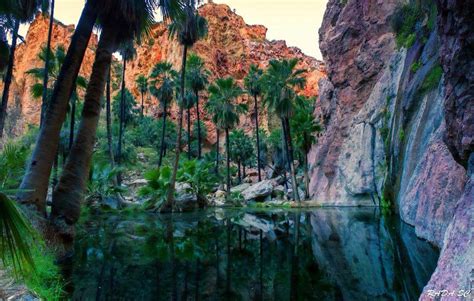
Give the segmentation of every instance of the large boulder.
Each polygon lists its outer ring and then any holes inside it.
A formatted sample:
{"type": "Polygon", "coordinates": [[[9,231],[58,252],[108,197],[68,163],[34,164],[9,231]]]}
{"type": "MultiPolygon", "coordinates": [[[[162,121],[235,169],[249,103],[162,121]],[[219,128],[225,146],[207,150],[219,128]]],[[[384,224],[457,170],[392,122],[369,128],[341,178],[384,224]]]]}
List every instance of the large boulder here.
{"type": "Polygon", "coordinates": [[[182,183],[178,182],[177,184],[176,182],[176,195],[175,202],[176,206],[179,211],[190,211],[194,210],[197,206],[197,198],[196,194],[192,191],[191,185],[187,183],[182,183]]]}
{"type": "Polygon", "coordinates": [[[273,187],[274,187],[271,180],[266,180],[257,183],[253,185],[242,191],[242,195],[246,201],[255,200],[260,200],[265,198],[266,197],[271,195],[273,191],[273,187]]]}

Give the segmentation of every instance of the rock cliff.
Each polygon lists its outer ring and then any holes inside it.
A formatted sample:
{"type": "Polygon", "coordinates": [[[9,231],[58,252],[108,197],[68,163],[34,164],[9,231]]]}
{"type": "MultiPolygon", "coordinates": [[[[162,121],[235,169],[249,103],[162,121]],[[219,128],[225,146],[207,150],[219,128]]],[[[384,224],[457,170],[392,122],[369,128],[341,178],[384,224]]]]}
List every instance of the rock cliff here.
{"type": "MultiPolygon", "coordinates": [[[[49,18],[39,14],[31,24],[23,43],[18,46],[15,56],[14,73],[9,102],[6,129],[6,137],[11,137],[23,133],[26,128],[29,124],[39,124],[41,105],[41,99],[36,99],[32,97],[31,88],[36,81],[32,76],[27,74],[28,70],[35,68],[43,68],[45,63],[41,61],[38,56],[41,50],[46,44],[49,22],[49,18]]],[[[52,39],[52,50],[61,45],[67,49],[71,37],[74,32],[74,26],[70,25],[65,25],[55,21],[54,25],[52,39]]],[[[97,46],[97,35],[92,35],[80,72],[81,75],[88,78],[92,70],[92,66],[94,59],[95,50],[97,46]]]]}
{"type": "MultiPolygon", "coordinates": [[[[204,59],[206,67],[210,72],[210,82],[220,77],[233,76],[241,86],[251,64],[256,64],[262,68],[266,67],[271,59],[298,58],[299,62],[298,67],[307,70],[308,81],[306,86],[300,93],[310,96],[318,96],[318,81],[325,76],[325,68],[323,63],[310,56],[305,55],[300,49],[293,47],[288,47],[284,41],[270,41],[266,39],[267,29],[261,25],[247,25],[242,17],[233,12],[228,5],[210,3],[199,7],[200,14],[207,19],[209,26],[208,36],[203,40],[198,42],[190,51],[196,53],[204,59]]],[[[42,62],[38,58],[38,54],[47,39],[48,19],[39,14],[30,26],[24,42],[18,48],[15,64],[14,81],[9,106],[7,130],[7,137],[22,133],[28,124],[39,124],[40,101],[31,97],[31,89],[34,79],[26,73],[29,69],[42,66],[42,62]]],[[[164,23],[157,23],[151,30],[149,36],[140,45],[136,45],[137,54],[136,59],[129,63],[126,74],[126,86],[139,99],[139,92],[135,84],[135,80],[138,75],[148,75],[155,64],[162,60],[172,63],[176,70],[180,70],[182,49],[176,41],[169,39],[167,27],[164,23]]],[[[67,47],[74,28],[56,22],[53,32],[53,47],[60,45],[67,47]]],[[[87,78],[90,74],[94,58],[94,50],[97,45],[97,37],[93,36],[81,69],[81,74],[87,78]]],[[[145,101],[149,114],[157,117],[162,113],[156,101],[148,92],[145,101]]],[[[213,143],[216,137],[213,125],[206,114],[203,105],[201,115],[209,130],[208,142],[213,143]]],[[[253,131],[252,114],[242,117],[240,126],[248,131],[253,131]]],[[[266,112],[261,111],[261,121],[268,127],[266,123],[268,119],[266,112]]],[[[171,109],[171,118],[176,120],[177,108],[171,109]]],[[[204,91],[201,96],[204,104],[207,96],[204,91]]],[[[192,110],[192,120],[196,119],[196,113],[192,110]]],[[[248,101],[245,95],[240,101],[248,101]]]]}
{"type": "MultiPolygon", "coordinates": [[[[208,20],[208,34],[206,38],[198,42],[190,51],[196,53],[204,59],[206,67],[210,72],[210,82],[220,77],[232,76],[242,85],[251,64],[255,64],[262,68],[266,67],[271,59],[295,58],[299,59],[298,67],[307,70],[308,79],[305,89],[300,92],[308,96],[318,96],[318,80],[325,76],[325,69],[323,63],[302,53],[300,49],[293,47],[288,47],[284,41],[270,41],[266,39],[267,29],[262,25],[247,25],[243,18],[232,11],[228,5],[209,3],[200,7],[199,13],[208,20]]],[[[158,23],[152,28],[150,36],[147,41],[137,46],[137,56],[128,69],[126,75],[128,88],[138,97],[139,92],[134,83],[137,76],[141,74],[145,75],[149,74],[154,65],[161,60],[165,60],[173,64],[176,70],[180,70],[182,49],[176,40],[169,40],[167,26],[162,23],[158,23]]],[[[201,115],[209,130],[208,139],[211,143],[215,141],[215,135],[214,126],[207,115],[202,105],[201,115]]],[[[242,117],[240,126],[248,131],[253,130],[253,123],[251,114],[242,117]]],[[[162,113],[154,98],[148,95],[148,102],[151,107],[152,114],[157,115],[162,113]]],[[[268,127],[266,113],[261,111],[261,119],[264,127],[268,127]]],[[[172,111],[171,117],[175,119],[177,114],[176,106],[172,111]]],[[[205,104],[206,101],[206,93],[201,93],[205,104]]],[[[192,115],[192,121],[196,118],[194,109],[192,115]]],[[[245,96],[239,101],[247,101],[247,97],[245,96]]]]}
{"type": "Polygon", "coordinates": [[[392,30],[393,20],[402,17],[400,8],[408,1],[385,1],[381,6],[378,1],[329,0],[320,34],[320,43],[329,78],[320,80],[320,98],[314,115],[325,124],[325,131],[310,153],[312,195],[319,203],[327,205],[393,205],[405,222],[415,227],[416,234],[442,249],[438,268],[427,288],[469,289],[474,253],[472,239],[472,206],[474,198],[472,192],[472,172],[465,172],[473,149],[473,97],[472,52],[473,34],[466,29],[472,27],[472,13],[458,1],[426,1],[423,12],[417,12],[418,20],[411,35],[411,41],[405,45],[397,45],[397,38],[392,30]]]}

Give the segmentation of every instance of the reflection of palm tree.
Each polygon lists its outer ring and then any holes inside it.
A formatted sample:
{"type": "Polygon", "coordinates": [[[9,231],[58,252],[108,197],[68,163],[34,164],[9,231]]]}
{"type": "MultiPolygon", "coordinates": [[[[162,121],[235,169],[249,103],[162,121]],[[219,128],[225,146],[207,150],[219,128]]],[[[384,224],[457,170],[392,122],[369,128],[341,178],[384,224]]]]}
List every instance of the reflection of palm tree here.
{"type": "MultiPolygon", "coordinates": [[[[183,100],[185,96],[185,87],[186,67],[187,55],[188,49],[194,45],[197,41],[207,35],[207,22],[196,10],[196,0],[187,0],[184,6],[184,12],[178,17],[173,20],[169,27],[170,36],[174,36],[178,38],[179,43],[183,46],[180,95],[183,100]]],[[[181,149],[183,114],[184,109],[182,105],[179,110],[178,123],[178,129],[175,160],[173,166],[173,172],[170,183],[166,202],[161,210],[165,211],[171,211],[173,208],[175,188],[176,181],[179,163],[179,160],[181,149]]]]}
{"type": "Polygon", "coordinates": [[[210,95],[207,107],[208,112],[212,114],[217,127],[225,131],[226,141],[227,181],[227,196],[230,195],[231,182],[230,177],[230,144],[229,131],[238,124],[240,115],[247,111],[246,105],[242,104],[234,104],[235,101],[243,92],[242,88],[238,87],[233,78],[229,77],[224,79],[218,79],[209,89],[210,95]]]}

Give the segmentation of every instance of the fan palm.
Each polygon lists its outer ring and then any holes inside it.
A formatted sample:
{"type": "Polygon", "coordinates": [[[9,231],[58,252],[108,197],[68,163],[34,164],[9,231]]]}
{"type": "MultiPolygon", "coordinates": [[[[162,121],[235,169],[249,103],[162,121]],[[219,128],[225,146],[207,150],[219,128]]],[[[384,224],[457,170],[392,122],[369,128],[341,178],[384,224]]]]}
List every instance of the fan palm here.
{"type": "Polygon", "coordinates": [[[296,96],[294,88],[303,88],[306,82],[304,75],[307,71],[300,69],[296,69],[297,59],[289,60],[272,60],[262,80],[264,84],[266,96],[264,100],[269,109],[278,115],[281,120],[283,134],[285,142],[284,144],[289,170],[290,168],[294,200],[299,201],[296,179],[296,173],[293,161],[293,147],[289,119],[292,115],[294,111],[294,104],[296,96]]]}
{"type": "Polygon", "coordinates": [[[150,27],[153,23],[153,14],[154,4],[147,0],[134,1],[126,0],[119,1],[108,1],[101,6],[100,16],[102,31],[90,80],[85,97],[81,123],[71,151],[58,184],[53,193],[52,217],[55,222],[59,221],[63,224],[72,225],[76,223],[80,214],[80,202],[86,186],[87,177],[89,173],[92,154],[94,147],[101,106],[101,100],[106,84],[107,74],[110,68],[113,54],[121,44],[136,38],[139,39],[150,27]]]}
{"type": "Polygon", "coordinates": [[[218,79],[214,84],[209,87],[209,94],[210,92],[209,100],[206,106],[207,110],[212,116],[212,118],[216,125],[216,127],[225,131],[226,143],[227,190],[226,191],[228,197],[230,193],[231,182],[230,177],[230,150],[229,131],[238,124],[240,115],[247,111],[247,106],[244,104],[235,104],[235,100],[245,92],[236,84],[233,78],[229,77],[222,79],[218,79]]]}
{"type": "Polygon", "coordinates": [[[159,161],[159,167],[161,167],[165,150],[166,122],[167,114],[167,108],[171,103],[173,99],[175,90],[175,84],[174,79],[178,76],[176,72],[171,64],[167,62],[158,62],[154,67],[150,75],[150,91],[153,96],[157,98],[163,108],[162,119],[163,117],[162,128],[159,161]]]}
{"type": "Polygon", "coordinates": [[[33,18],[40,7],[42,3],[40,0],[25,0],[13,1],[7,0],[0,6],[0,13],[6,21],[6,24],[13,24],[12,29],[12,42],[9,53],[7,69],[4,79],[4,83],[1,106],[0,107],[0,138],[3,137],[4,124],[6,119],[10,88],[12,80],[15,55],[20,24],[28,22],[33,18]]]}
{"type": "Polygon", "coordinates": [[[308,154],[312,147],[317,141],[316,134],[322,131],[322,127],[314,117],[313,114],[314,109],[311,103],[314,103],[314,99],[309,99],[303,96],[298,96],[296,103],[295,113],[291,119],[290,124],[295,134],[294,140],[297,148],[303,157],[305,192],[305,198],[309,199],[309,186],[308,163],[308,154]]]}
{"type": "MultiPolygon", "coordinates": [[[[24,203],[35,205],[41,213],[45,213],[45,200],[47,192],[48,181],[54,159],[54,153],[58,146],[60,130],[66,116],[67,104],[86,51],[91,34],[99,13],[104,17],[108,12],[112,15],[108,25],[113,26],[116,31],[120,31],[120,36],[126,36],[131,32],[144,27],[138,20],[149,15],[143,11],[136,15],[134,7],[144,1],[119,0],[88,0],[85,4],[82,14],[73,36],[63,65],[46,113],[45,122],[42,127],[26,174],[21,185],[22,191],[17,197],[24,203]],[[125,13],[130,21],[136,21],[133,26],[126,25],[121,19],[125,13]]],[[[151,5],[159,5],[163,16],[167,19],[174,14],[179,13],[182,7],[181,0],[146,0],[148,11],[151,5]]]]}
{"type": "Polygon", "coordinates": [[[261,81],[263,73],[263,71],[256,66],[252,64],[249,71],[248,75],[245,77],[244,81],[247,92],[249,94],[254,98],[254,104],[255,126],[255,131],[257,143],[256,142],[257,150],[257,158],[258,180],[260,181],[262,180],[261,175],[260,141],[259,132],[258,109],[258,98],[262,93],[262,85],[261,81]]]}
{"type": "MultiPolygon", "coordinates": [[[[125,114],[126,80],[126,76],[127,62],[133,59],[136,55],[136,51],[133,44],[133,40],[126,40],[120,48],[120,53],[122,57],[123,61],[122,74],[120,104],[119,132],[117,158],[116,158],[118,166],[120,166],[122,159],[122,152],[123,140],[125,128],[125,114]]],[[[121,175],[120,171],[117,175],[117,179],[119,186],[121,183],[121,175]]],[[[110,64],[109,67],[110,70],[110,64]]]]}
{"type": "Polygon", "coordinates": [[[195,94],[194,93],[190,91],[185,91],[185,96],[182,101],[181,105],[187,110],[187,135],[188,153],[188,157],[189,161],[191,159],[192,151],[191,146],[192,142],[191,135],[191,109],[193,108],[197,101],[195,94]]]}
{"type": "Polygon", "coordinates": [[[141,95],[141,115],[143,118],[144,114],[144,97],[148,90],[148,79],[143,75],[139,75],[136,79],[136,85],[141,95]]]}
{"type": "Polygon", "coordinates": [[[195,54],[191,54],[188,59],[189,70],[186,75],[186,80],[189,87],[193,92],[195,96],[196,111],[197,117],[197,121],[198,155],[199,160],[202,155],[202,141],[200,116],[199,99],[199,92],[204,90],[207,86],[208,82],[209,71],[205,69],[204,62],[199,56],[195,54]]]}
{"type": "MultiPolygon", "coordinates": [[[[169,27],[169,33],[171,37],[176,37],[183,48],[182,58],[181,85],[180,97],[184,100],[185,94],[186,62],[188,49],[194,45],[197,41],[207,35],[207,22],[196,10],[196,0],[186,0],[183,10],[183,13],[173,20],[169,27]]],[[[182,105],[179,110],[178,123],[178,129],[176,153],[170,185],[166,202],[163,207],[163,211],[169,211],[173,209],[175,187],[179,163],[181,149],[182,129],[184,108],[182,105]]]]}
{"type": "Polygon", "coordinates": [[[49,97],[47,92],[49,81],[50,56],[53,26],[54,18],[55,0],[51,0],[51,3],[47,0],[43,0],[43,14],[47,11],[49,6],[50,11],[49,16],[49,24],[47,40],[46,47],[46,54],[44,63],[44,70],[45,70],[43,78],[43,87],[42,102],[41,119],[40,124],[43,124],[48,98],[49,97]]]}

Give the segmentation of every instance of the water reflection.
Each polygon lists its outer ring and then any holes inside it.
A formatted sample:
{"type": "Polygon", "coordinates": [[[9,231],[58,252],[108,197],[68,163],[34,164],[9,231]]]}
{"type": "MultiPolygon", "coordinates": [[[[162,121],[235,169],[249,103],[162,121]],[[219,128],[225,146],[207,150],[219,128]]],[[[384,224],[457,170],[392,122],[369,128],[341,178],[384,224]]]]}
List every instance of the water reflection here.
{"type": "Polygon", "coordinates": [[[219,209],[196,213],[165,215],[131,214],[127,215],[92,215],[78,234],[71,281],[73,287],[72,296],[73,300],[412,300],[417,298],[435,268],[438,253],[427,243],[416,238],[412,228],[401,223],[395,218],[382,218],[374,209],[348,208],[303,211],[267,211],[223,210],[219,209]]]}

